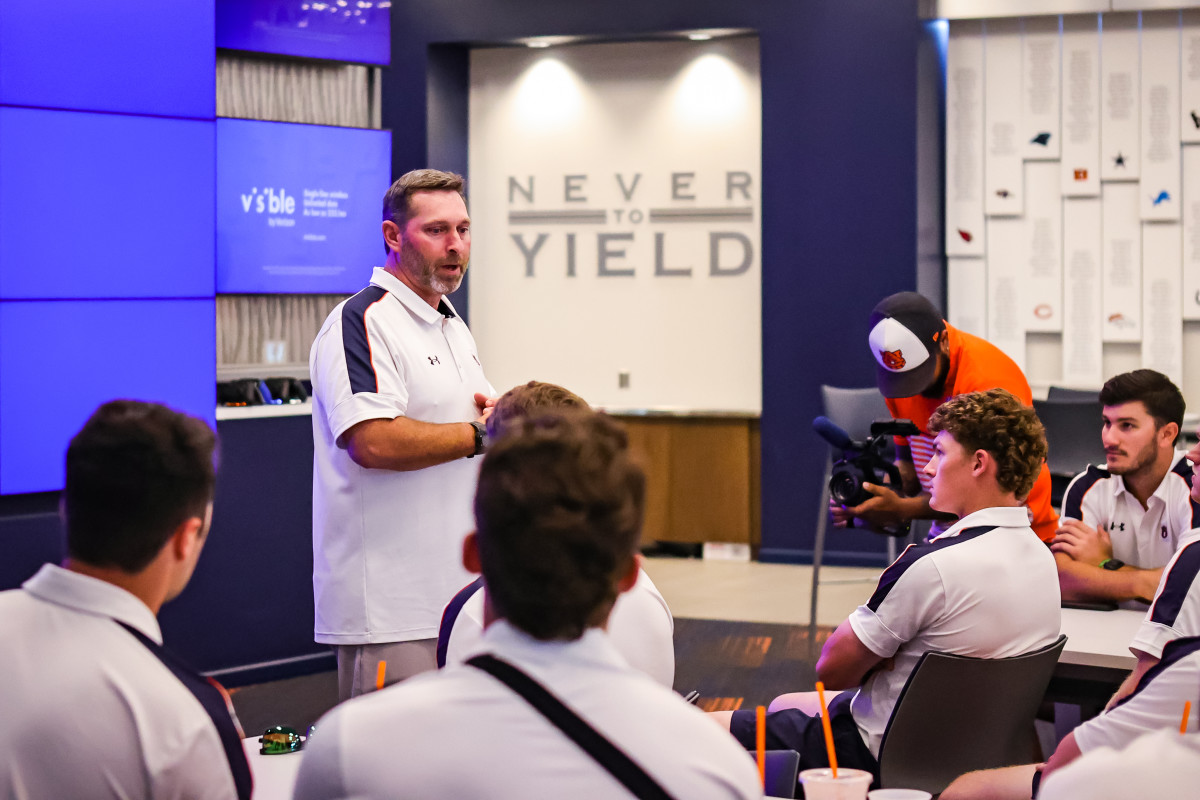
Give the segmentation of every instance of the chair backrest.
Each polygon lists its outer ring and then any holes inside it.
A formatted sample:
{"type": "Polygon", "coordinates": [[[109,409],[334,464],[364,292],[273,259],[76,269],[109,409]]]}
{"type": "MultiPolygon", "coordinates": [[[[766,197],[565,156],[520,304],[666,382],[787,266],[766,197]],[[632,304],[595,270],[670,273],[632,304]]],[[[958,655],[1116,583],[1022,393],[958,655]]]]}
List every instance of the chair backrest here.
{"type": "Polygon", "coordinates": [[[920,789],[937,795],[958,776],[973,770],[994,768],[1030,762],[1034,719],[1066,640],[1062,635],[1054,643],[1027,654],[1003,659],[983,659],[928,651],[917,664],[900,695],[881,742],[879,756],[881,786],[920,789]]]}
{"type": "Polygon", "coordinates": [[[1098,399],[1091,400],[1067,401],[1048,401],[1034,400],[1034,408],[1045,428],[1048,445],[1047,465],[1052,475],[1072,476],[1083,471],[1090,465],[1105,463],[1104,447],[1101,438],[1101,425],[1102,405],[1098,399]]]}
{"type": "Polygon", "coordinates": [[[844,430],[855,441],[866,439],[872,422],[879,419],[891,419],[891,415],[882,396],[877,388],[843,388],[821,385],[823,414],[844,430]]]}
{"type": "Polygon", "coordinates": [[[775,798],[795,798],[798,781],[798,776],[800,761],[799,753],[793,750],[770,750],[765,752],[765,766],[764,793],[766,797],[775,798]]]}
{"type": "Polygon", "coordinates": [[[1098,394],[1099,390],[1087,390],[1075,389],[1051,385],[1048,389],[1047,398],[1051,402],[1074,401],[1085,401],[1098,399],[1098,394]]]}

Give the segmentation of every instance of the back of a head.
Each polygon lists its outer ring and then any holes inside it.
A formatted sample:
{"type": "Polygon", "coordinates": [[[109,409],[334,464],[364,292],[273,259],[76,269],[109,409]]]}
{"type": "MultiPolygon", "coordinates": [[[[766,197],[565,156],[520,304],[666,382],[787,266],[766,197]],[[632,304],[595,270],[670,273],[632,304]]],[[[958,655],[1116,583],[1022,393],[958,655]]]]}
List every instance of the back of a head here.
{"type": "Polygon", "coordinates": [[[542,412],[564,408],[589,409],[588,404],[579,396],[559,385],[537,381],[530,381],[526,384],[517,386],[507,391],[498,399],[486,424],[489,438],[494,441],[499,438],[518,421],[542,412]]]}
{"type": "Polygon", "coordinates": [[[967,451],[985,450],[993,456],[997,465],[996,479],[1001,489],[1023,499],[1027,497],[1037,478],[1047,453],[1047,445],[1044,429],[1034,410],[1003,388],[959,394],[939,406],[930,417],[929,429],[932,434],[945,430],[967,451]]]}
{"type": "Polygon", "coordinates": [[[1185,401],[1179,388],[1166,376],[1152,369],[1140,369],[1114,376],[1106,382],[1099,393],[1099,400],[1103,406],[1114,406],[1136,401],[1142,402],[1149,414],[1154,417],[1159,427],[1171,422],[1181,427],[1185,410],[1185,401]]]}
{"type": "Polygon", "coordinates": [[[644,507],[645,477],[629,455],[627,437],[621,425],[604,415],[581,409],[559,409],[516,419],[484,457],[474,506],[481,564],[491,603],[499,616],[539,640],[572,640],[604,622],[617,596],[617,583],[629,570],[639,542],[644,507]]]}
{"type": "Polygon", "coordinates": [[[67,552],[72,559],[97,566],[114,567],[129,573],[139,572],[152,561],[179,525],[191,517],[203,518],[213,495],[215,479],[214,454],[216,436],[204,421],[158,404],[118,399],[100,406],[71,441],[66,454],[66,478],[63,502],[67,532],[67,552]]]}

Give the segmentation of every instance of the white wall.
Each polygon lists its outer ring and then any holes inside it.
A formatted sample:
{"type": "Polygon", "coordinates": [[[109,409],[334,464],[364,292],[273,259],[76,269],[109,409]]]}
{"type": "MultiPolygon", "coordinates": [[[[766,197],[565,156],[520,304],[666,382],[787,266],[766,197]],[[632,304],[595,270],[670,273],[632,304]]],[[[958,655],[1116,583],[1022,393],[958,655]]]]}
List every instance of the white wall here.
{"type": "Polygon", "coordinates": [[[471,324],[489,377],[500,391],[533,378],[563,384],[596,405],[626,409],[761,411],[761,104],[757,39],[741,38],[716,41],[594,44],[543,49],[511,48],[474,50],[471,55],[469,188],[473,229],[471,324]],[[574,211],[574,219],[553,218],[574,211]]]}

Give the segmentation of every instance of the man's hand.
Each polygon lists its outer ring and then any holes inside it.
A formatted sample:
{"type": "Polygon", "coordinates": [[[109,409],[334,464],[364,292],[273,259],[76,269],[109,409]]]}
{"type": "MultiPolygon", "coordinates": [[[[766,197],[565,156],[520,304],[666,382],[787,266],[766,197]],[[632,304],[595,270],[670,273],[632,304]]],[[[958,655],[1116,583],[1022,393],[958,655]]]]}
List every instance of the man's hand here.
{"type": "Polygon", "coordinates": [[[1112,558],[1112,548],[1110,536],[1107,531],[1089,526],[1079,520],[1071,519],[1063,519],[1056,535],[1051,544],[1051,550],[1056,553],[1063,553],[1075,561],[1098,567],[1107,559],[1112,558]]]}
{"type": "Polygon", "coordinates": [[[475,420],[484,424],[492,414],[496,402],[496,398],[490,398],[482,393],[475,393],[473,398],[480,416],[475,420]]]}
{"type": "Polygon", "coordinates": [[[889,487],[871,483],[863,482],[862,487],[873,496],[859,505],[844,510],[853,517],[860,517],[873,527],[881,529],[894,526],[908,521],[913,518],[906,500],[889,487]]]}

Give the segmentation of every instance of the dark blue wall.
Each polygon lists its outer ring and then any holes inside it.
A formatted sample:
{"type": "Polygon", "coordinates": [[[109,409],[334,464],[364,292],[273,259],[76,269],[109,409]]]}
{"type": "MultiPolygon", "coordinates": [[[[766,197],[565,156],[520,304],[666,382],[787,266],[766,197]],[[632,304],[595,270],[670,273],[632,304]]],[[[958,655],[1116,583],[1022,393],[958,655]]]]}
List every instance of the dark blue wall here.
{"type": "MultiPolygon", "coordinates": [[[[866,324],[871,307],[885,294],[916,288],[918,227],[918,60],[924,32],[914,0],[766,0],[738,3],[721,0],[678,0],[666,3],[618,0],[601,3],[517,0],[406,0],[393,6],[392,67],[383,73],[383,125],[393,130],[393,173],[426,166],[466,169],[467,51],[540,34],[625,39],[696,28],[751,28],[760,38],[762,97],[762,264],[763,279],[762,560],[799,561],[809,559],[825,450],[808,425],[819,412],[819,385],[872,386],[874,365],[866,346],[866,324]]],[[[833,560],[878,562],[883,543],[867,534],[844,534],[829,542],[833,560]]]]}

